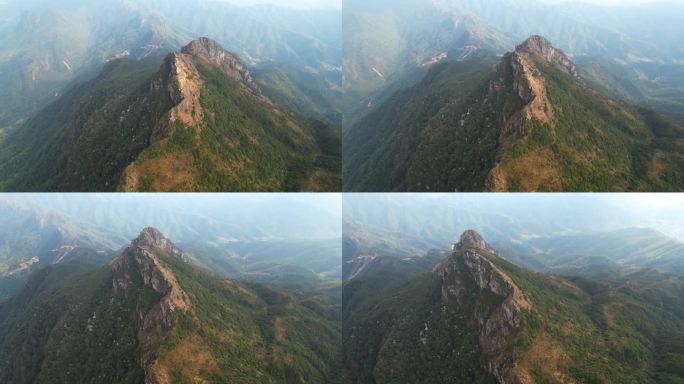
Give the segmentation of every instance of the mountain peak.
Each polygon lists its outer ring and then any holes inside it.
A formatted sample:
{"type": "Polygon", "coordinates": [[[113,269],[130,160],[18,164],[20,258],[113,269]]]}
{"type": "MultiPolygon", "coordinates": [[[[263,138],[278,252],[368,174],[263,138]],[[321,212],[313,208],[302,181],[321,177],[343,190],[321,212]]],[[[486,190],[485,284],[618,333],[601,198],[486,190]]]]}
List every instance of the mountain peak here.
{"type": "Polygon", "coordinates": [[[487,244],[482,235],[474,230],[465,230],[459,240],[455,245],[455,249],[476,249],[490,251],[494,250],[487,244]]]}
{"type": "Polygon", "coordinates": [[[516,47],[515,52],[518,53],[525,53],[537,55],[556,67],[561,70],[578,78],[578,74],[575,65],[572,61],[562,50],[555,48],[549,40],[542,36],[538,35],[533,35],[516,47]]]}
{"type": "Polygon", "coordinates": [[[181,49],[181,54],[189,55],[219,69],[228,76],[240,82],[257,95],[261,95],[261,92],[252,78],[250,72],[245,66],[237,55],[226,50],[218,42],[206,37],[202,37],[192,41],[181,49]]]}
{"type": "Polygon", "coordinates": [[[441,280],[441,291],[442,301],[446,304],[455,303],[462,308],[469,306],[474,309],[472,315],[478,336],[479,346],[488,358],[486,369],[502,383],[522,383],[509,357],[507,346],[516,337],[522,326],[521,310],[531,310],[532,304],[508,274],[498,266],[496,258],[489,255],[497,252],[486,243],[480,234],[473,230],[467,230],[462,235],[459,241],[454,247],[452,255],[445,259],[432,270],[441,280]],[[483,300],[484,297],[496,297],[500,299],[498,304],[490,300],[483,300]]]}
{"type": "Polygon", "coordinates": [[[220,55],[228,55],[235,56],[228,52],[216,41],[206,37],[201,37],[194,40],[189,43],[181,49],[181,53],[187,54],[195,56],[200,56],[202,55],[212,57],[217,57],[220,55]]]}
{"type": "Polygon", "coordinates": [[[521,44],[516,47],[516,51],[535,52],[548,52],[554,48],[550,41],[544,37],[539,35],[531,36],[521,44]]]}
{"type": "Polygon", "coordinates": [[[167,252],[173,255],[180,256],[182,255],[182,251],[176,247],[174,243],[163,235],[158,229],[152,227],[148,227],[143,229],[138,237],[132,241],[132,245],[139,247],[153,247],[167,252]]]}

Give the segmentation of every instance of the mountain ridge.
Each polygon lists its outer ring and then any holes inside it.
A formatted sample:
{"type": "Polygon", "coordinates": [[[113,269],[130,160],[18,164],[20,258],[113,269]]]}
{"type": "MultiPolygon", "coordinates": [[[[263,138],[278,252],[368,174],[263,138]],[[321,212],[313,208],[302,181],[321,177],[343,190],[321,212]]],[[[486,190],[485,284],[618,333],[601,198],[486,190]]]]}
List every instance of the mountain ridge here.
{"type": "Polygon", "coordinates": [[[347,191],[579,191],[678,190],[684,187],[677,167],[684,162],[681,135],[665,142],[665,137],[675,137],[669,132],[684,132],[684,127],[676,128],[677,124],[658,120],[658,115],[609,98],[592,89],[579,77],[577,69],[570,58],[541,36],[532,36],[489,68],[486,62],[448,62],[435,65],[418,85],[398,92],[363,118],[345,135],[344,182],[347,191]]]}
{"type": "Polygon", "coordinates": [[[337,190],[339,182],[340,144],[336,126],[317,119],[308,119],[280,108],[263,95],[249,71],[239,58],[208,38],[200,38],[185,46],[184,52],[168,54],[160,66],[153,58],[137,61],[125,58],[110,61],[96,79],[76,86],[3,141],[8,150],[1,155],[0,188],[8,190],[109,191],[228,191],[337,190]]]}
{"type": "Polygon", "coordinates": [[[335,382],[333,368],[337,358],[337,340],[340,333],[334,297],[321,293],[304,293],[273,288],[263,285],[220,278],[189,263],[180,249],[157,229],[148,226],[108,265],[94,269],[79,264],[50,266],[32,274],[22,292],[7,302],[0,304],[0,380],[21,384],[59,379],[66,382],[89,382],[103,379],[111,382],[157,384],[198,381],[248,381],[255,378],[264,383],[300,383],[304,378],[324,382],[335,382]],[[51,332],[33,332],[38,329],[47,329],[51,332]]]}
{"type": "Polygon", "coordinates": [[[676,296],[684,287],[682,278],[650,272],[642,275],[636,273],[626,278],[593,279],[588,277],[564,277],[536,273],[510,263],[474,231],[468,229],[454,245],[452,253],[423,275],[403,275],[392,265],[346,283],[343,313],[349,334],[345,336],[345,372],[354,382],[382,384],[396,382],[446,383],[455,382],[490,383],[525,383],[644,382],[670,383],[680,381],[683,373],[676,367],[682,356],[681,349],[672,349],[666,338],[679,339],[682,335],[679,327],[684,323],[684,302],[676,296]]]}
{"type": "MultiPolygon", "coordinates": [[[[139,274],[142,279],[144,286],[148,287],[161,296],[158,302],[148,309],[146,313],[138,312],[140,323],[137,333],[138,341],[143,352],[140,358],[141,365],[145,373],[145,381],[150,384],[167,383],[170,379],[167,373],[160,372],[155,365],[159,354],[154,348],[163,341],[165,332],[172,330],[175,324],[174,311],[189,311],[192,306],[189,296],[180,286],[173,272],[161,262],[155,253],[160,251],[168,253],[173,257],[182,257],[182,252],[157,229],[148,227],[144,229],[141,233],[122,254],[111,263],[113,274],[112,284],[114,297],[121,295],[127,296],[131,287],[135,284],[136,277],[131,275],[139,274]]],[[[144,302],[140,301],[136,308],[144,308],[144,302]]]]}
{"type": "Polygon", "coordinates": [[[498,257],[495,250],[489,246],[481,235],[470,229],[462,234],[460,239],[454,246],[452,255],[436,266],[432,272],[437,274],[442,282],[442,300],[447,303],[455,301],[460,306],[467,305],[472,299],[467,295],[474,295],[466,287],[463,279],[473,278],[480,293],[475,293],[478,296],[491,294],[502,300],[501,306],[492,312],[487,309],[474,311],[473,317],[481,351],[487,356],[486,369],[502,383],[520,383],[531,382],[526,378],[522,378],[507,354],[507,348],[512,343],[511,339],[522,327],[522,310],[532,310],[533,304],[507,274],[493,264],[488,258],[498,257]],[[458,277],[468,273],[469,277],[458,277]]]}

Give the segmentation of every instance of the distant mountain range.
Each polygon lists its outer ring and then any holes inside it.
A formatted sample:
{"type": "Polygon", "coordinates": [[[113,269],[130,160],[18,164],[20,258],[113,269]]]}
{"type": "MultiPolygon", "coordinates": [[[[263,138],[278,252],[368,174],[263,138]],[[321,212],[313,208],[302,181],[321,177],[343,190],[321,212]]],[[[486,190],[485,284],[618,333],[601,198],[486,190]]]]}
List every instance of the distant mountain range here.
{"type": "Polygon", "coordinates": [[[682,232],[668,229],[681,226],[678,219],[679,213],[676,208],[670,218],[660,210],[638,212],[634,206],[619,203],[614,194],[608,198],[585,195],[474,195],[449,194],[445,195],[400,195],[394,196],[355,195],[345,198],[343,255],[345,280],[360,270],[373,270],[382,265],[397,265],[402,269],[432,263],[448,247],[453,234],[475,227],[511,262],[538,272],[571,275],[615,277],[631,275],[635,270],[653,270],[663,273],[684,275],[682,232]]]}
{"type": "Polygon", "coordinates": [[[212,202],[210,198],[194,198],[150,195],[149,199],[132,198],[128,199],[94,195],[73,196],[36,195],[32,198],[20,194],[0,197],[0,239],[0,302],[11,297],[22,288],[30,274],[49,266],[77,264],[91,268],[105,265],[118,255],[130,237],[146,224],[158,226],[178,238],[188,261],[197,266],[212,271],[220,276],[293,288],[298,290],[315,291],[339,289],[341,279],[339,217],[312,202],[292,196],[287,207],[282,207],[282,200],[265,198],[253,199],[245,198],[239,203],[230,204],[218,197],[212,202]],[[298,223],[290,223],[294,217],[298,223]]]}

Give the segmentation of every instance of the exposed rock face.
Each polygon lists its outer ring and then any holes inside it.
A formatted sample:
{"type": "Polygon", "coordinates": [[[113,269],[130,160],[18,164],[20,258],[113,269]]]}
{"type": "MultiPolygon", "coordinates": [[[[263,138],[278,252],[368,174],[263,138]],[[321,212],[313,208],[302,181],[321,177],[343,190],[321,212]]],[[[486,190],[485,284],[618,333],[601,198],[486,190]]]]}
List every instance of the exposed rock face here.
{"type": "MultiPolygon", "coordinates": [[[[495,68],[494,79],[490,82],[489,92],[493,99],[505,100],[512,90],[520,99],[522,107],[507,105],[507,108],[515,107],[511,113],[501,115],[501,130],[499,134],[499,147],[501,151],[513,147],[518,140],[526,135],[530,127],[530,121],[534,119],[543,126],[537,129],[554,129],[555,125],[554,116],[555,112],[554,107],[548,98],[545,78],[539,67],[540,63],[545,63],[576,78],[578,74],[575,65],[563,51],[553,47],[549,41],[540,36],[532,36],[523,43],[516,47],[515,51],[507,53],[495,68]]],[[[488,176],[485,185],[486,191],[505,191],[507,187],[506,171],[499,167],[494,167],[488,176]]],[[[536,184],[530,179],[530,184],[536,184]]],[[[534,175],[528,175],[531,179],[534,175]]]]}
{"type": "Polygon", "coordinates": [[[181,53],[187,55],[200,59],[222,70],[223,73],[243,84],[256,94],[260,95],[261,93],[258,87],[252,78],[249,71],[240,60],[237,56],[227,51],[216,42],[210,38],[203,37],[193,41],[186,46],[182,48],[181,53]]]}
{"type": "Polygon", "coordinates": [[[188,310],[192,307],[189,298],[185,292],[180,286],[173,273],[159,258],[157,253],[161,251],[176,257],[182,257],[182,253],[175,245],[156,229],[152,228],[146,228],[141,233],[121,255],[112,262],[111,266],[114,272],[113,285],[113,296],[127,296],[131,288],[141,279],[143,286],[152,290],[162,297],[158,302],[146,305],[140,297],[137,305],[138,327],[137,337],[142,351],[140,363],[144,370],[147,384],[158,384],[167,382],[166,378],[160,376],[155,368],[155,363],[157,356],[154,347],[162,341],[164,334],[173,328],[173,310],[188,310]]]}
{"type": "Polygon", "coordinates": [[[563,51],[552,46],[552,45],[546,38],[536,35],[530,37],[520,45],[516,47],[516,52],[521,53],[525,53],[542,56],[548,63],[553,65],[557,68],[575,77],[579,77],[575,64],[570,59],[563,51]]]}
{"type": "MultiPolygon", "coordinates": [[[[216,68],[226,75],[235,80],[258,99],[269,106],[273,103],[263,95],[248,70],[237,56],[225,50],[216,42],[207,38],[200,38],[183,47],[180,53],[173,53],[167,56],[158,77],[153,81],[150,87],[150,95],[162,95],[172,101],[173,107],[157,121],[152,131],[150,139],[150,146],[168,138],[171,133],[171,129],[177,121],[185,127],[195,128],[198,138],[204,123],[206,115],[211,113],[204,110],[201,103],[201,94],[204,82],[197,67],[201,64],[216,68]]],[[[141,179],[141,171],[138,163],[134,162],[127,167],[122,174],[118,188],[119,192],[134,192],[140,189],[141,179]]],[[[179,189],[174,185],[170,185],[165,189],[179,189]]]]}
{"type": "Polygon", "coordinates": [[[508,275],[493,264],[489,258],[497,257],[496,252],[477,232],[469,230],[463,233],[458,243],[455,244],[453,254],[434,268],[433,272],[437,273],[442,281],[442,298],[445,303],[472,308],[471,325],[478,333],[479,347],[487,359],[485,368],[503,384],[527,383],[527,379],[515,372],[515,361],[507,347],[513,343],[522,324],[520,312],[524,309],[531,309],[532,305],[508,275]],[[501,303],[492,307],[492,301],[501,303]],[[474,297],[476,304],[471,304],[474,297]]]}
{"type": "Polygon", "coordinates": [[[509,147],[513,145],[515,141],[524,135],[529,121],[533,118],[543,123],[551,125],[554,112],[552,105],[548,99],[544,79],[529,53],[515,51],[505,55],[503,59],[496,68],[496,76],[490,85],[490,91],[498,96],[506,92],[510,86],[523,103],[522,107],[509,116],[503,116],[503,128],[500,134],[500,146],[509,147]]]}
{"type": "Polygon", "coordinates": [[[132,245],[140,247],[153,247],[162,250],[178,257],[182,257],[182,251],[178,248],[157,229],[155,228],[150,227],[143,229],[138,238],[132,241],[132,245]]]}
{"type": "Polygon", "coordinates": [[[489,252],[494,252],[493,248],[491,248],[480,234],[473,230],[466,230],[461,236],[459,242],[455,245],[454,250],[467,249],[476,249],[483,250],[489,252]]]}
{"type": "Polygon", "coordinates": [[[523,102],[523,106],[520,110],[509,117],[505,117],[504,126],[501,135],[501,143],[505,145],[522,136],[528,121],[534,118],[543,123],[553,125],[554,110],[548,99],[544,78],[536,63],[541,60],[570,75],[578,77],[576,68],[572,61],[560,50],[553,47],[549,41],[540,36],[533,36],[517,47],[515,51],[506,54],[496,69],[496,78],[490,86],[490,91],[494,93],[501,93],[509,84],[511,77],[513,90],[523,102]]]}
{"type": "Polygon", "coordinates": [[[168,56],[165,60],[165,65],[168,70],[167,79],[159,78],[152,83],[152,92],[159,90],[166,84],[166,91],[174,106],[159,121],[154,128],[151,137],[151,145],[168,137],[170,127],[177,121],[187,127],[194,127],[198,129],[204,120],[204,111],[200,102],[200,94],[203,82],[193,60],[187,55],[175,53],[168,56]]]}

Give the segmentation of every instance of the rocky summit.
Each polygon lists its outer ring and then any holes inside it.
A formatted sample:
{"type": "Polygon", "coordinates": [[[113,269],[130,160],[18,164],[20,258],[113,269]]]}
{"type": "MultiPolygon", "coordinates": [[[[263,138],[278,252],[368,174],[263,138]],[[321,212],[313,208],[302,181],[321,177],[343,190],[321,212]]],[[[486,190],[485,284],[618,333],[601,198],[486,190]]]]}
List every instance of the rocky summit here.
{"type": "Polygon", "coordinates": [[[535,35],[530,37],[524,42],[516,47],[515,52],[519,54],[524,53],[537,55],[545,59],[548,63],[552,64],[563,71],[576,77],[579,77],[576,67],[572,60],[561,50],[553,46],[551,42],[542,36],[535,35]]]}
{"type": "Polygon", "coordinates": [[[488,245],[480,234],[469,229],[463,233],[459,241],[454,247],[454,253],[433,269],[442,281],[442,298],[445,303],[453,303],[463,307],[473,305],[473,311],[469,314],[471,326],[476,330],[481,351],[488,357],[484,367],[502,383],[519,383],[523,382],[515,372],[513,362],[508,354],[509,347],[516,342],[516,337],[522,326],[521,311],[531,309],[532,305],[520,289],[507,274],[495,265],[489,258],[497,258],[495,250],[488,245]],[[493,301],[501,304],[492,305],[493,301]]]}
{"type": "Polygon", "coordinates": [[[251,76],[250,72],[238,57],[232,53],[227,51],[218,43],[210,38],[202,37],[191,42],[181,49],[181,54],[189,55],[202,60],[220,69],[226,75],[243,84],[256,94],[261,95],[261,92],[251,76]]]}
{"type": "Polygon", "coordinates": [[[153,247],[179,257],[182,256],[182,251],[176,247],[174,243],[165,237],[158,229],[152,227],[148,227],[143,229],[138,237],[132,241],[132,245],[140,247],[153,247]]]}
{"type": "Polygon", "coordinates": [[[485,250],[493,252],[493,248],[490,247],[479,233],[473,230],[466,230],[461,236],[458,242],[454,245],[454,249],[476,249],[485,250]]]}

